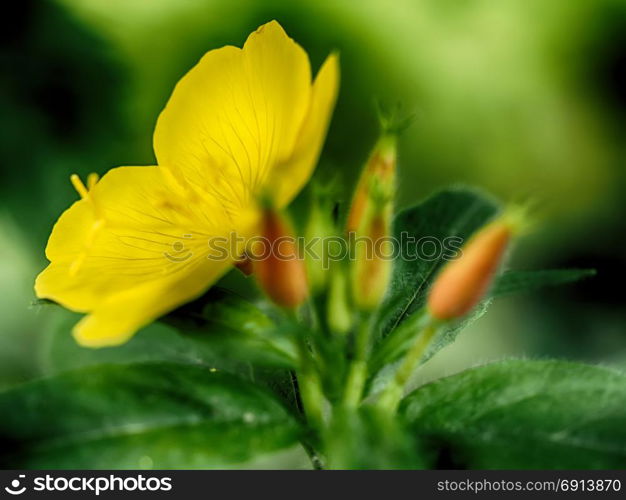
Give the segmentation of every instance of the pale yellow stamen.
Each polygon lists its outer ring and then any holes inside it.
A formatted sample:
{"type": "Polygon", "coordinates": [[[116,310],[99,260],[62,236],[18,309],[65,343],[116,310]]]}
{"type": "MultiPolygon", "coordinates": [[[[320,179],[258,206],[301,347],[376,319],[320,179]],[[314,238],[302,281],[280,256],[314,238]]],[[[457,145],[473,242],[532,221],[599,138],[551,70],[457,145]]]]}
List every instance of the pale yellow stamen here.
{"type": "Polygon", "coordinates": [[[88,190],[80,178],[77,174],[73,174],[70,176],[70,180],[73,186],[79,194],[80,195],[82,199],[87,199],[89,195],[88,190]]]}
{"type": "Polygon", "coordinates": [[[69,271],[70,276],[74,276],[78,273],[87,257],[90,250],[100,229],[104,226],[104,219],[99,209],[91,192],[99,180],[99,176],[95,173],[90,173],[87,178],[87,188],[77,174],[71,175],[70,179],[72,184],[83,200],[89,201],[97,218],[90,228],[85,242],[84,249],[78,256],[71,265],[69,271]]]}
{"type": "Polygon", "coordinates": [[[99,175],[96,173],[91,173],[88,175],[87,182],[87,186],[89,191],[90,191],[94,188],[97,183],[99,179],[99,175]]]}
{"type": "Polygon", "coordinates": [[[91,191],[95,186],[99,179],[98,173],[90,173],[87,178],[87,187],[85,185],[77,174],[73,174],[69,177],[73,186],[80,195],[82,199],[88,199],[91,191]]]}
{"type": "Polygon", "coordinates": [[[72,184],[83,200],[90,202],[97,219],[103,219],[102,214],[94,197],[91,193],[99,180],[99,176],[95,173],[90,173],[87,178],[87,187],[85,185],[77,174],[72,174],[70,177],[72,184]]]}

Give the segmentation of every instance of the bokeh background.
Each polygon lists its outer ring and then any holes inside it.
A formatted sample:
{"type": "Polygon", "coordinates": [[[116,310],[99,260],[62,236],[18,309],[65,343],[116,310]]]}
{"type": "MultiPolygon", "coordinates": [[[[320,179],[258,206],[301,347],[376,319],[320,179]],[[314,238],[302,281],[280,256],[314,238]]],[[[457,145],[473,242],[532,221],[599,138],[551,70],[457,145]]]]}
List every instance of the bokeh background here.
{"type": "Polygon", "coordinates": [[[149,356],[150,339],[171,335],[160,326],[149,327],[123,348],[92,351],[75,347],[68,332],[75,316],[54,306],[33,305],[33,279],[46,264],[43,248],[56,217],[77,197],[69,182],[69,174],[105,173],[112,166],[154,164],[151,139],[154,123],[176,81],[209,49],[228,44],[241,45],[250,31],[274,18],[309,52],[315,69],[334,48],[341,52],[343,86],[316,179],[336,184],[338,197],[346,200],[377,133],[376,102],[400,106],[417,117],[401,138],[399,204],[406,207],[445,185],[463,183],[479,186],[505,200],[535,200],[538,225],[519,245],[511,262],[518,268],[595,267],[599,275],[576,285],[498,301],[489,313],[422,369],[421,380],[456,371],[468,365],[513,355],[566,358],[626,367],[625,234],[626,1],[622,0],[253,0],[26,0],[13,3],[1,21],[0,139],[0,388],[45,374],[103,360],[149,356]]]}

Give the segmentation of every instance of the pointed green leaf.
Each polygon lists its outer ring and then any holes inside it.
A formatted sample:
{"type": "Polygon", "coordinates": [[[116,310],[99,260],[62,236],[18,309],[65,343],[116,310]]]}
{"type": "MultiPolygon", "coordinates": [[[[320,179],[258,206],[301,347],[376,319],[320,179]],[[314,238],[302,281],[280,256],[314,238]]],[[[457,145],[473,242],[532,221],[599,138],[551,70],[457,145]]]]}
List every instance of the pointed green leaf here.
{"type": "Polygon", "coordinates": [[[144,363],[144,364],[96,366],[21,385],[0,394],[0,466],[5,468],[136,468],[148,466],[156,468],[190,468],[223,467],[241,463],[265,454],[288,448],[296,443],[299,432],[297,426],[280,403],[267,392],[232,375],[210,371],[208,367],[169,363],[144,363]]]}
{"type": "Polygon", "coordinates": [[[380,327],[383,336],[390,332],[424,305],[427,290],[437,271],[472,234],[491,219],[498,211],[498,206],[495,202],[479,192],[466,188],[452,188],[440,192],[418,205],[400,212],[394,221],[394,235],[401,241],[405,241],[407,237],[414,238],[413,243],[407,246],[411,252],[396,260],[388,297],[381,310],[380,327]],[[433,256],[427,260],[425,253],[433,251],[433,256]],[[416,253],[416,247],[423,250],[416,253]],[[429,241],[434,243],[423,243],[429,241]]]}
{"type": "MultiPolygon", "coordinates": [[[[531,291],[550,286],[555,286],[575,282],[595,275],[595,271],[588,269],[566,269],[562,270],[514,271],[505,271],[497,278],[486,299],[465,317],[442,328],[429,347],[423,361],[427,360],[434,356],[438,351],[454,341],[459,333],[470,324],[482,316],[487,310],[493,298],[516,293],[531,291]]],[[[371,366],[374,373],[382,369],[386,363],[390,363],[400,358],[410,346],[413,339],[424,323],[423,310],[411,315],[386,337],[380,343],[373,355],[371,366]]]]}

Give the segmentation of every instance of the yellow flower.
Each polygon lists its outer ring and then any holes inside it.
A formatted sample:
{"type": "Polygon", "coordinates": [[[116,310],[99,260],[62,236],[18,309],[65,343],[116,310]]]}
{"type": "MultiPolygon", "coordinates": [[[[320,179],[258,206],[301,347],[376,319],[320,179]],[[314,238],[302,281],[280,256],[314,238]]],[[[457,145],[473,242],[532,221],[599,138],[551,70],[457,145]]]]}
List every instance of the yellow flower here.
{"type": "MultiPolygon", "coordinates": [[[[317,161],[336,98],[339,73],[337,55],[329,55],[312,84],[308,56],[274,20],[250,35],[242,49],[228,46],[208,52],[179,82],[158,120],[153,137],[158,166],[112,168],[100,181],[91,175],[85,187],[75,175],[71,179],[82,198],[62,214],[54,227],[45,252],[51,264],[38,276],[35,284],[36,296],[53,300],[74,311],[88,313],[72,330],[79,344],[94,347],[117,345],[127,341],[141,326],[200,295],[228,270],[238,255],[222,258],[208,246],[209,238],[228,238],[234,233],[248,238],[256,234],[261,212],[256,200],[269,197],[278,209],[288,204],[308,180],[317,161]]],[[[242,242],[236,249],[243,252],[242,242]]]]}

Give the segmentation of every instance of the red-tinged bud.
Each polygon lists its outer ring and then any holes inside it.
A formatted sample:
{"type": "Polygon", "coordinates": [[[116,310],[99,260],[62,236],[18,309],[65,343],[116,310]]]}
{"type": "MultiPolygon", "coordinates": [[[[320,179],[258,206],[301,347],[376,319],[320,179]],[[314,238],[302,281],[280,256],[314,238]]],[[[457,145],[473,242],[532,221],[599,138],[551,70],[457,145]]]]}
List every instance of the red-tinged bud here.
{"type": "Polygon", "coordinates": [[[352,269],[352,295],[355,305],[362,310],[373,310],[381,303],[387,289],[391,275],[393,263],[393,242],[389,237],[391,233],[392,202],[376,202],[368,211],[353,242],[354,258],[352,269]]]}
{"type": "Polygon", "coordinates": [[[296,240],[293,235],[293,231],[284,216],[271,208],[267,208],[264,212],[261,223],[261,232],[262,238],[252,244],[249,251],[250,257],[254,262],[254,272],[261,287],[271,300],[280,306],[287,308],[294,308],[300,305],[308,296],[308,286],[304,261],[299,255],[296,240]]]}
{"type": "Polygon", "coordinates": [[[371,191],[373,183],[384,189],[391,195],[395,189],[396,165],[397,153],[396,142],[396,136],[392,134],[385,134],[379,140],[373,150],[362,172],[354,193],[346,224],[346,233],[356,232],[367,214],[371,201],[371,191]]]}
{"type": "Polygon", "coordinates": [[[442,320],[450,320],[464,316],[480,302],[488,290],[515,230],[515,225],[509,217],[504,216],[492,222],[480,230],[467,243],[462,250],[462,255],[457,259],[447,264],[436,279],[429,293],[427,305],[430,314],[435,318],[442,320]]]}

